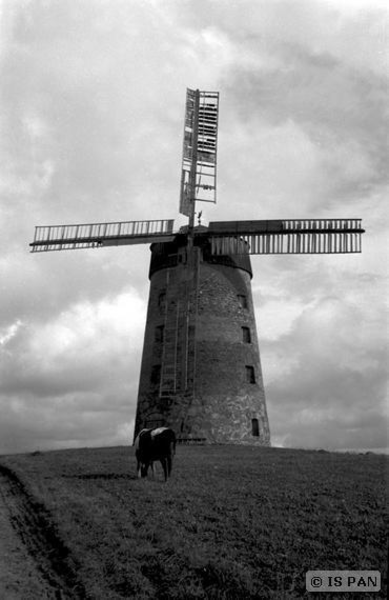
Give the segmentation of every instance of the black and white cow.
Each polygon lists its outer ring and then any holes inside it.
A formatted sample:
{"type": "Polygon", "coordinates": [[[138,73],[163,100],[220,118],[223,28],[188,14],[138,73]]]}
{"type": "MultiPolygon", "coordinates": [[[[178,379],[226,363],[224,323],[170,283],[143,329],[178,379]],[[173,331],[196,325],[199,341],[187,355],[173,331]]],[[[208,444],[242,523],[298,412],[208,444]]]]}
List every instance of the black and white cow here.
{"type": "Polygon", "coordinates": [[[154,461],[160,461],[162,465],[164,474],[165,482],[171,473],[173,457],[175,453],[176,441],[176,437],[174,432],[171,428],[165,427],[161,427],[154,429],[142,429],[135,440],[135,454],[137,461],[137,467],[138,477],[146,477],[150,466],[154,475],[154,461]]]}

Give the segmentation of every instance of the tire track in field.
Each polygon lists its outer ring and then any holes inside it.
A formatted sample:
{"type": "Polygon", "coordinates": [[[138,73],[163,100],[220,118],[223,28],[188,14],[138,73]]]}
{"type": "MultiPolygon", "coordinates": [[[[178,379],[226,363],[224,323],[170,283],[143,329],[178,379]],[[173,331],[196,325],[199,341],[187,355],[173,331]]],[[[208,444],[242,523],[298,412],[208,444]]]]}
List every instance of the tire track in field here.
{"type": "Polygon", "coordinates": [[[1,495],[9,515],[10,522],[22,543],[33,560],[47,585],[48,597],[60,600],[73,600],[84,599],[88,597],[84,586],[77,573],[78,565],[62,540],[56,527],[52,516],[45,506],[34,499],[15,473],[7,467],[0,465],[0,473],[1,495]]]}

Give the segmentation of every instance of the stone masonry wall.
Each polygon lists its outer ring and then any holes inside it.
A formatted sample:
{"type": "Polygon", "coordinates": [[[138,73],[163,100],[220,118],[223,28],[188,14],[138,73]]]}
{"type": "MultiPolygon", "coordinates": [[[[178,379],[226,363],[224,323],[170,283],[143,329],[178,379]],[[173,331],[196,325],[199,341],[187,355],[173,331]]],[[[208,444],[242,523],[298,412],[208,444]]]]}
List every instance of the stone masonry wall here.
{"type": "MultiPolygon", "coordinates": [[[[172,426],[179,436],[206,440],[212,443],[241,443],[270,445],[270,437],[252,296],[250,275],[245,270],[202,260],[199,267],[197,316],[195,322],[195,369],[194,388],[167,398],[159,398],[159,368],[161,364],[163,343],[155,330],[164,325],[163,295],[166,290],[168,269],[163,268],[153,273],[150,284],[150,291],[139,390],[135,435],[142,427],[166,424],[172,426]]],[[[183,264],[177,264],[176,269],[184,269],[183,264]]]]}

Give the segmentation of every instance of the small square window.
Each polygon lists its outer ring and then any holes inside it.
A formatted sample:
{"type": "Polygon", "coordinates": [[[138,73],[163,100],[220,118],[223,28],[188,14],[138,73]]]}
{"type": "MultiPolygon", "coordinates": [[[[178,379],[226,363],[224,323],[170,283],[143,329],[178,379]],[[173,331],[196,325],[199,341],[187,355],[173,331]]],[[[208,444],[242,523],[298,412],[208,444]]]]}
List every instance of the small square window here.
{"type": "Polygon", "coordinates": [[[166,292],[167,291],[163,290],[159,293],[158,300],[158,306],[160,313],[160,314],[164,314],[166,305],[166,292]]]}
{"type": "Polygon", "coordinates": [[[247,309],[248,307],[247,296],[241,294],[237,296],[237,297],[242,308],[247,309]]]}
{"type": "Polygon", "coordinates": [[[246,381],[249,383],[254,384],[255,382],[255,374],[254,367],[252,366],[247,366],[245,367],[246,373],[246,381]]]}
{"type": "Polygon", "coordinates": [[[162,343],[164,338],[164,327],[162,324],[161,326],[157,326],[155,330],[155,342],[162,343]]]}
{"type": "Polygon", "coordinates": [[[255,437],[259,437],[259,422],[257,418],[253,418],[252,421],[252,435],[255,437]]]}
{"type": "Polygon", "coordinates": [[[161,374],[161,365],[153,365],[152,367],[150,380],[151,384],[155,385],[159,385],[160,384],[161,374]]]}
{"type": "Polygon", "coordinates": [[[251,335],[250,328],[245,326],[243,326],[242,329],[242,338],[244,343],[251,343],[251,335]]]}

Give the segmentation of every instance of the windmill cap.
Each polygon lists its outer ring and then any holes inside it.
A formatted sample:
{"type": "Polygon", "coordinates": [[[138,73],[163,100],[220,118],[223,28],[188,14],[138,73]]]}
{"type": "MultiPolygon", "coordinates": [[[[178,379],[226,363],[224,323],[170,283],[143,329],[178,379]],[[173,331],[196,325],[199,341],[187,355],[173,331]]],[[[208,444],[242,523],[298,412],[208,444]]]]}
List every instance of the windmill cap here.
{"type": "MultiPolygon", "coordinates": [[[[151,244],[150,249],[152,254],[150,263],[149,278],[151,279],[154,273],[162,269],[176,267],[182,261],[185,254],[184,250],[188,242],[188,226],[183,226],[176,235],[174,241],[166,242],[158,242],[151,244]]],[[[202,259],[204,263],[239,269],[246,271],[252,279],[252,270],[250,258],[249,254],[232,255],[228,254],[224,255],[215,255],[211,254],[211,244],[209,236],[207,234],[208,228],[201,225],[194,228],[194,246],[202,248],[202,259]]]]}
{"type": "MultiPolygon", "coordinates": [[[[208,227],[207,227],[203,225],[199,225],[194,227],[193,228],[194,233],[205,233],[208,231],[208,227]]],[[[187,234],[189,230],[189,226],[187,225],[183,225],[185,226],[181,226],[178,233],[181,234],[187,234]]]]}

